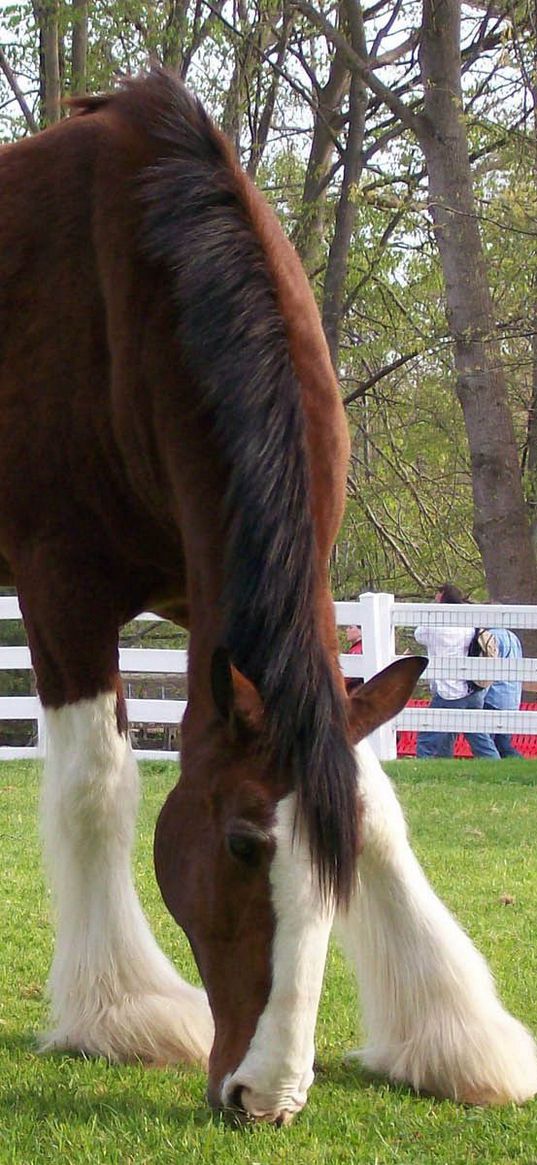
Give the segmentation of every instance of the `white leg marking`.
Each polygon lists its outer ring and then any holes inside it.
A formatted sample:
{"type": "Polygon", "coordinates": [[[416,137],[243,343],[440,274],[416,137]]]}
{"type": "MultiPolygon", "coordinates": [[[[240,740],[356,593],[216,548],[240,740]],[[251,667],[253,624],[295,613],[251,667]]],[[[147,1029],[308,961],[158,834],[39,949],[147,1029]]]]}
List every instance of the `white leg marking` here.
{"type": "Polygon", "coordinates": [[[357,891],[348,914],[337,918],[337,929],[356,968],[361,989],[368,1044],[358,1055],[369,1069],[440,1096],[478,1104],[525,1101],[537,1092],[537,1050],[531,1034],[500,1005],[489,968],[470,940],[432,890],[409,845],[404,818],[393,789],[369,745],[363,743],[357,750],[359,786],[364,808],[364,849],[359,861],[357,891]]]}
{"type": "Polygon", "coordinates": [[[307,844],[297,837],[293,843],[293,826],[295,811],[295,795],[291,795],[279,802],[274,831],[276,846],[270,874],[275,922],[272,965],[273,969],[270,995],[245,1057],[235,1072],[226,1078],[222,1087],[222,1102],[225,1107],[238,1084],[242,1086],[242,1102],[247,1111],[258,1118],[273,1119],[279,1115],[289,1119],[305,1105],[309,1088],[313,1080],[314,1034],[329,935],[333,917],[332,909],[322,907],[307,844]]]}
{"type": "Polygon", "coordinates": [[[137,1058],[160,1063],[182,1061],[206,1064],[213,1039],[213,1024],[205,993],[183,981],[158,947],[138,901],[129,864],[138,802],[137,768],[129,743],[116,729],[116,695],[109,693],[46,713],[47,752],[42,799],[42,826],[45,852],[55,897],[57,913],[57,942],[49,984],[54,1028],[43,1040],[43,1048],[74,1048],[116,1061],[137,1058]]]}

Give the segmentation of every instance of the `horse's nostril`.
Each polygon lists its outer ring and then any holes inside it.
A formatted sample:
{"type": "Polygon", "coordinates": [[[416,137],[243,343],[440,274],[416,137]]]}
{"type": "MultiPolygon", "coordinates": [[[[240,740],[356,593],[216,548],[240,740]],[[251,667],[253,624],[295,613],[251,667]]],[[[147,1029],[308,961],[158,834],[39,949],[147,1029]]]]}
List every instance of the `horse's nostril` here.
{"type": "Polygon", "coordinates": [[[294,1113],[287,1110],[283,1110],[276,1119],[274,1123],[278,1128],[290,1125],[293,1121],[294,1113]]]}
{"type": "Polygon", "coordinates": [[[245,1112],[244,1106],[242,1101],[243,1087],[240,1083],[234,1086],[234,1087],[229,1097],[229,1106],[242,1112],[245,1112]]]}

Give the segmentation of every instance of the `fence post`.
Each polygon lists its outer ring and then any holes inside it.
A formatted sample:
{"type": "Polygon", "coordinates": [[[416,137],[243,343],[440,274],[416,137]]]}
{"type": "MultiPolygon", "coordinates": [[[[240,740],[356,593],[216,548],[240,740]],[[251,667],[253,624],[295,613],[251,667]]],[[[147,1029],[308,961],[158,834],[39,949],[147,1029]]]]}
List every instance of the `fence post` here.
{"type": "MultiPolygon", "coordinates": [[[[395,638],[392,617],[394,598],[393,594],[368,592],[360,595],[360,619],[363,639],[364,677],[366,681],[393,661],[395,657],[395,638]]],[[[396,759],[397,753],[396,734],[393,720],[377,729],[370,737],[370,742],[379,760],[396,759]]]]}

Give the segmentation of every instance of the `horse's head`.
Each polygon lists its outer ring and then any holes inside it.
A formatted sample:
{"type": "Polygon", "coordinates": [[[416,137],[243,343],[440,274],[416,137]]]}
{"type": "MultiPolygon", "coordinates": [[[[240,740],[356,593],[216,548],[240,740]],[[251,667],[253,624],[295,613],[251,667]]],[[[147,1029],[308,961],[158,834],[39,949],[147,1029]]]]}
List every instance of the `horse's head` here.
{"type": "MultiPolygon", "coordinates": [[[[313,1077],[314,1031],[334,904],[321,894],[305,831],[296,820],[296,802],[290,774],[274,774],[263,746],[263,707],[253,687],[223,663],[213,675],[213,722],[203,725],[194,712],[185,721],[183,743],[183,775],[160,812],[155,841],[156,875],[167,906],[188,935],[207,991],[215,1022],[215,1038],[209,1065],[209,1097],[213,1107],[256,1119],[286,1124],[304,1106],[313,1077]]],[[[349,732],[354,744],[397,713],[404,705],[423,666],[423,660],[402,659],[347,697],[349,732]]]]}

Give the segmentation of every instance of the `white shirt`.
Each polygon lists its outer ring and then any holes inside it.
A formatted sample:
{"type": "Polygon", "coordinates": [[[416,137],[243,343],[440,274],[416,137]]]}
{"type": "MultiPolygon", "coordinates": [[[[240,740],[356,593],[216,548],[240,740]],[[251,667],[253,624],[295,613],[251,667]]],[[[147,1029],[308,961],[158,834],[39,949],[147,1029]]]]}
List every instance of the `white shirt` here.
{"type": "MultiPolygon", "coordinates": [[[[467,655],[468,649],[474,633],[474,627],[460,627],[444,625],[426,625],[415,628],[415,638],[417,642],[425,646],[430,657],[458,657],[467,655]]],[[[432,683],[432,690],[445,700],[456,700],[462,698],[468,694],[468,687],[465,680],[456,678],[443,678],[432,683]]]]}

